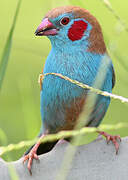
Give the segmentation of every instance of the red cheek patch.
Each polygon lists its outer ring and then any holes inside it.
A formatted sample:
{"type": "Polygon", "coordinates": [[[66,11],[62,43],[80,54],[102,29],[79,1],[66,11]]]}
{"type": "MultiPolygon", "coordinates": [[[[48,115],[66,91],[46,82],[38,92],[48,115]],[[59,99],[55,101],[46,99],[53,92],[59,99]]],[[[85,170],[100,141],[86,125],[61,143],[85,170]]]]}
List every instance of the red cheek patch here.
{"type": "Polygon", "coordinates": [[[83,37],[84,33],[87,28],[88,24],[82,20],[78,20],[80,21],[75,21],[73,25],[71,27],[68,32],[68,36],[70,40],[74,41],[79,40],[83,37]]]}

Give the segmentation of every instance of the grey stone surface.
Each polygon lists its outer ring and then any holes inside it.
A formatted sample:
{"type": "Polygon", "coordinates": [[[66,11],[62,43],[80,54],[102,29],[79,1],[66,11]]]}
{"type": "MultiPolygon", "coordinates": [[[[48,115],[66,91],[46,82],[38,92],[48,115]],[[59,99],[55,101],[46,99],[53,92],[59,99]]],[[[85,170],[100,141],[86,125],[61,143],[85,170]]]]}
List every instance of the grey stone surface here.
{"type": "MultiPolygon", "coordinates": [[[[115,149],[111,142],[108,146],[105,140],[101,138],[87,145],[79,146],[77,149],[77,151],[73,160],[72,166],[68,175],[68,180],[128,180],[128,136],[127,138],[123,138],[121,143],[120,145],[120,149],[118,155],[115,154],[115,149]]],[[[57,144],[53,150],[46,154],[40,156],[40,162],[34,160],[32,168],[32,176],[30,176],[26,167],[26,163],[24,166],[21,159],[15,162],[7,163],[2,160],[0,160],[0,180],[11,180],[8,169],[8,165],[13,164],[15,168],[20,180],[54,180],[56,179],[56,175],[59,170],[62,160],[64,156],[64,152],[66,151],[67,146],[73,146],[67,142],[68,143],[61,144],[57,144]]]]}

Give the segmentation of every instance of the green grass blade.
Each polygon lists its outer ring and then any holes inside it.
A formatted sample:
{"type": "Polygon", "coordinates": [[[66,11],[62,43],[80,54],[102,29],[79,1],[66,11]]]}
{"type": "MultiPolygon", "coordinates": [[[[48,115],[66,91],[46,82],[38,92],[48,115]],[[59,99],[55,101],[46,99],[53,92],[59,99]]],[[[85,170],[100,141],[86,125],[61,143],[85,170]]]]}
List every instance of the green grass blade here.
{"type": "Polygon", "coordinates": [[[0,65],[0,90],[1,90],[3,82],[5,75],[5,74],[7,67],[10,54],[12,45],[12,40],[13,34],[15,27],[19,11],[21,2],[21,0],[18,1],[20,2],[18,2],[16,10],[13,21],[12,26],[9,33],[6,43],[4,48],[2,57],[0,65]]]}
{"type": "Polygon", "coordinates": [[[8,168],[10,173],[11,180],[19,180],[18,174],[17,174],[14,166],[12,165],[14,164],[8,164],[8,168]]]}

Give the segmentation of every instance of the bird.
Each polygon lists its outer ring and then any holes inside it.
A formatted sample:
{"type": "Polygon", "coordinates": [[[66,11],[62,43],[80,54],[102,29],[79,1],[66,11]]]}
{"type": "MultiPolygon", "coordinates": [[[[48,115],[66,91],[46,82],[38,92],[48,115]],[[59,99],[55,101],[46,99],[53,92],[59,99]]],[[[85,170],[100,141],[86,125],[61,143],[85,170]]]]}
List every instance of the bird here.
{"type": "MultiPolygon", "coordinates": [[[[52,47],[50,52],[46,60],[42,75],[49,74],[41,82],[40,100],[42,124],[39,136],[40,139],[44,137],[48,134],[54,134],[59,132],[63,130],[73,130],[76,125],[80,115],[83,109],[87,102],[88,104],[87,97],[90,91],[68,81],[60,77],[54,76],[53,77],[52,73],[61,74],[69,78],[80,82],[89,86],[93,86],[101,66],[102,63],[105,70],[101,73],[105,75],[104,76],[103,81],[101,85],[95,85],[95,88],[100,88],[100,90],[105,91],[111,93],[113,88],[115,85],[115,73],[112,61],[109,55],[105,44],[103,35],[101,27],[97,19],[87,10],[83,8],[75,6],[65,6],[61,7],[58,7],[51,10],[46,14],[41,23],[38,27],[35,33],[36,36],[47,36],[51,43],[52,47]]],[[[98,127],[106,113],[109,106],[111,100],[110,97],[103,96],[101,95],[97,95],[96,100],[92,109],[91,110],[88,120],[84,125],[86,127],[98,127]]],[[[57,140],[53,142],[48,142],[43,144],[39,141],[34,145],[25,153],[23,161],[28,161],[27,167],[30,173],[32,173],[31,170],[33,159],[38,159],[38,155],[45,153],[51,150],[55,145],[58,141],[57,140]]],[[[100,134],[107,138],[107,142],[112,141],[116,149],[116,153],[118,152],[119,146],[118,140],[121,140],[120,135],[114,136],[102,131],[96,131],[100,134]]]]}

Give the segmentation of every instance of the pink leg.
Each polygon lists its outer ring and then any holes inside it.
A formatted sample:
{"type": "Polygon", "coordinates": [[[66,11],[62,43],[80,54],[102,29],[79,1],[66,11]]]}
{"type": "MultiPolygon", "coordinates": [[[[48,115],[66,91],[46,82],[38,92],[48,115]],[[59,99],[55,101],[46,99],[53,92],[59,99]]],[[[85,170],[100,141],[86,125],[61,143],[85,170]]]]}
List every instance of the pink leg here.
{"type": "Polygon", "coordinates": [[[44,133],[39,139],[38,141],[27,155],[24,156],[23,163],[28,160],[28,164],[27,167],[31,175],[32,175],[32,171],[31,170],[33,159],[39,160],[38,156],[37,155],[37,150],[41,143],[40,144],[40,140],[46,135],[44,133]]]}
{"type": "Polygon", "coordinates": [[[107,134],[106,132],[100,131],[96,131],[101,135],[103,135],[106,139],[108,144],[111,140],[114,145],[116,150],[116,154],[118,154],[119,146],[118,139],[121,143],[121,137],[118,135],[115,136],[107,134]]]}

